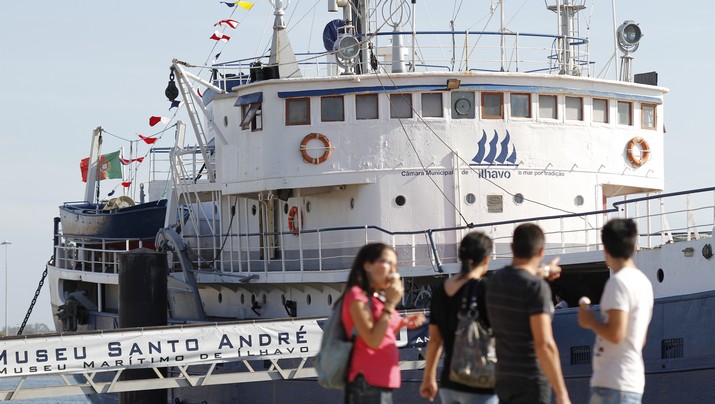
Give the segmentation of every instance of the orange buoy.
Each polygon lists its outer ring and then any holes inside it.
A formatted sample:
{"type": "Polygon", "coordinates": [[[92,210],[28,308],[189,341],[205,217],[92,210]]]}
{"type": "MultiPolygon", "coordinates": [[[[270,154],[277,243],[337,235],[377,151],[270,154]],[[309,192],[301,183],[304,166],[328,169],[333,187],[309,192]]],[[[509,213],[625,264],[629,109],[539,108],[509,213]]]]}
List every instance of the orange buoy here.
{"type": "Polygon", "coordinates": [[[311,133],[304,137],[300,145],[300,152],[305,162],[316,165],[321,164],[327,160],[330,156],[332,151],[332,146],[330,141],[325,135],[318,133],[311,133]],[[309,154],[307,149],[307,145],[310,141],[315,139],[322,142],[325,150],[322,155],[318,157],[313,157],[309,154]]]}
{"type": "Polygon", "coordinates": [[[646,163],[649,160],[651,152],[647,141],[641,137],[634,137],[628,142],[626,147],[628,159],[634,168],[640,167],[646,163]],[[635,153],[636,148],[640,148],[640,155],[637,157],[635,153]]]}

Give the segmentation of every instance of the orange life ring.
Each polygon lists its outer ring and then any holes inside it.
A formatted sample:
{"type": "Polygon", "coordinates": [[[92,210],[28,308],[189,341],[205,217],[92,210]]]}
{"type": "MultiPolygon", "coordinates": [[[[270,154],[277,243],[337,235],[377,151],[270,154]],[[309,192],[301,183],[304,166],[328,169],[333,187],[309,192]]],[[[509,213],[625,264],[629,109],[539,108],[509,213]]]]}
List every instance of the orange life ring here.
{"type": "Polygon", "coordinates": [[[332,151],[332,146],[330,141],[325,135],[318,133],[311,133],[304,137],[300,145],[300,152],[305,162],[316,165],[321,164],[327,160],[330,156],[332,151]],[[316,158],[311,156],[308,152],[307,145],[310,141],[316,139],[322,142],[325,149],[322,155],[316,158]]]}
{"type": "Polygon", "coordinates": [[[631,164],[636,168],[640,167],[646,163],[650,158],[651,153],[648,142],[641,137],[633,137],[627,144],[626,148],[627,152],[627,156],[631,164]],[[640,157],[636,157],[634,152],[637,146],[640,150],[640,157]]]}
{"type": "Polygon", "coordinates": [[[301,225],[298,224],[298,207],[294,206],[290,208],[288,215],[288,228],[291,233],[297,236],[299,233],[302,226],[303,219],[303,215],[300,215],[301,225]]]}

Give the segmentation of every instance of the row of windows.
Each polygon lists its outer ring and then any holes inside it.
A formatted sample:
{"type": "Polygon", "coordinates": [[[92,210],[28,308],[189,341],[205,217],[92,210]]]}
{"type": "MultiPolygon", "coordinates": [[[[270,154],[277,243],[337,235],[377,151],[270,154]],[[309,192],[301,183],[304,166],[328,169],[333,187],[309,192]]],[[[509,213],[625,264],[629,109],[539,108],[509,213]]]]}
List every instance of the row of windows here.
{"type": "MultiPolygon", "coordinates": [[[[559,120],[562,113],[566,121],[584,121],[584,97],[572,96],[564,96],[563,112],[559,110],[559,100],[557,95],[536,95],[524,93],[481,92],[480,115],[482,119],[505,119],[505,97],[509,98],[510,118],[533,118],[532,108],[537,108],[539,120],[559,120]],[[535,97],[536,107],[531,99],[535,97]]],[[[615,101],[617,105],[615,117],[611,117],[611,99],[591,98],[591,122],[600,123],[610,123],[613,118],[618,125],[634,126],[633,114],[634,102],[628,101],[615,101]]],[[[311,125],[311,98],[307,97],[285,99],[286,116],[285,125],[311,125]]],[[[451,93],[451,113],[453,119],[470,119],[476,118],[475,93],[455,91],[451,93]]],[[[322,122],[334,122],[345,121],[345,96],[320,96],[320,116],[322,122]]],[[[380,119],[379,94],[356,94],[355,99],[355,118],[359,120],[380,119]]],[[[414,94],[410,93],[388,94],[390,106],[390,118],[412,118],[415,111],[413,104],[414,94]]],[[[421,93],[421,118],[443,118],[445,113],[442,93],[421,93]]],[[[641,128],[656,129],[656,104],[641,103],[641,128]]],[[[246,124],[246,113],[244,108],[244,121],[246,124]]]]}

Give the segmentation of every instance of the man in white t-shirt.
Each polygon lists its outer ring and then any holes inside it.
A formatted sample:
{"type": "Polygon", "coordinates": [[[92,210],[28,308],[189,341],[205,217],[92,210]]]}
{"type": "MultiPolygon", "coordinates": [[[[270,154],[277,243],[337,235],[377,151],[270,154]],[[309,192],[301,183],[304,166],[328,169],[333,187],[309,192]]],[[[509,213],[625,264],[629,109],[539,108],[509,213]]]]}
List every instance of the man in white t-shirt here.
{"type": "Polygon", "coordinates": [[[584,328],[593,330],[596,334],[596,341],[594,345],[593,370],[591,385],[590,404],[622,404],[641,403],[645,382],[644,367],[642,352],[653,310],[653,292],[651,283],[643,273],[636,268],[633,258],[638,234],[635,222],[629,219],[615,219],[608,222],[603,228],[601,233],[606,263],[613,273],[606,283],[600,302],[601,320],[585,306],[579,310],[579,324],[584,328]]]}

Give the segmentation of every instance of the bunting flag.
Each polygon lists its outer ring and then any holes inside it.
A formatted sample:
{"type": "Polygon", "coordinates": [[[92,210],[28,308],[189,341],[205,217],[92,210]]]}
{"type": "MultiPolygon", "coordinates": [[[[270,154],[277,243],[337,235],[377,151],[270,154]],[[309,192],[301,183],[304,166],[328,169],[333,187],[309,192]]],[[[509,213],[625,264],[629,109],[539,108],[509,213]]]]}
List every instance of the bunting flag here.
{"type": "Polygon", "coordinates": [[[215,24],[213,25],[216,26],[227,26],[234,29],[238,26],[238,21],[231,19],[223,19],[225,20],[221,20],[215,24]]]}
{"type": "MultiPolygon", "coordinates": [[[[99,165],[100,174],[98,180],[117,178],[122,178],[122,172],[120,162],[120,150],[100,156],[99,165]]],[[[87,182],[88,169],[89,165],[89,157],[88,157],[81,160],[80,165],[81,173],[83,182],[87,182]]]]}
{"type": "Polygon", "coordinates": [[[234,7],[237,5],[242,8],[246,10],[250,10],[253,7],[254,3],[252,2],[247,1],[243,1],[229,2],[222,1],[219,3],[223,3],[229,7],[234,7]]]}
{"type": "Polygon", "coordinates": [[[140,134],[137,134],[139,138],[143,140],[146,144],[151,144],[155,143],[158,139],[159,138],[151,137],[146,137],[140,134]]]}
{"type": "Polygon", "coordinates": [[[220,52],[216,54],[212,62],[212,63],[216,63],[221,54],[221,52],[220,52]]]}
{"type": "Polygon", "coordinates": [[[210,39],[223,42],[228,42],[229,39],[230,41],[230,36],[223,34],[217,31],[215,31],[213,35],[210,38],[210,39]]]}
{"type": "Polygon", "coordinates": [[[176,108],[180,107],[181,103],[181,101],[177,100],[173,100],[175,101],[171,101],[171,105],[169,109],[170,111],[172,108],[176,108]]]}
{"type": "Polygon", "coordinates": [[[124,181],[120,184],[125,188],[127,188],[131,185],[131,181],[124,181]]]}
{"type": "Polygon", "coordinates": [[[160,122],[165,124],[169,123],[170,120],[168,118],[159,116],[151,116],[149,119],[149,125],[153,127],[154,126],[160,122]]]}
{"type": "Polygon", "coordinates": [[[124,165],[128,165],[133,162],[137,162],[139,163],[143,162],[144,158],[145,157],[141,157],[133,159],[125,159],[121,157],[120,156],[119,161],[124,165]]]}
{"type": "Polygon", "coordinates": [[[253,2],[245,1],[237,1],[235,4],[242,8],[246,10],[250,10],[254,5],[254,3],[253,2]]]}

